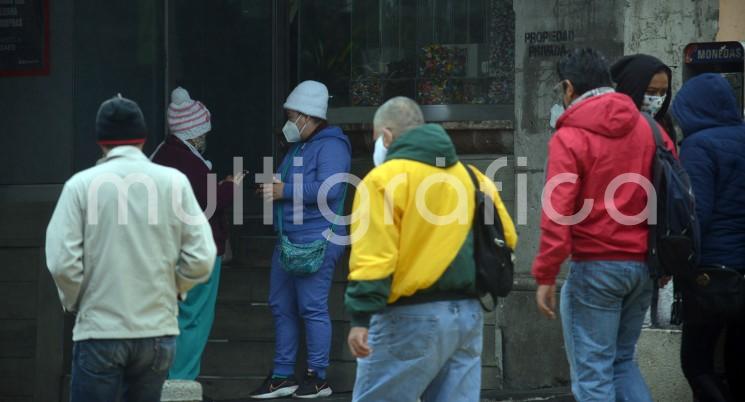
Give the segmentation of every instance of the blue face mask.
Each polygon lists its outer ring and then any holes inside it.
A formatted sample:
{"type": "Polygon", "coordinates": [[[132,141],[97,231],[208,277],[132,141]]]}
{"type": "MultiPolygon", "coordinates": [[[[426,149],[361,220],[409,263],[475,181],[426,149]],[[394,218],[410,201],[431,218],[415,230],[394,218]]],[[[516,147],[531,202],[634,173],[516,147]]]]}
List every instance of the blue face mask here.
{"type": "Polygon", "coordinates": [[[384,144],[383,140],[384,134],[380,134],[375,142],[373,157],[374,166],[378,166],[384,163],[387,156],[388,151],[384,144]]]}

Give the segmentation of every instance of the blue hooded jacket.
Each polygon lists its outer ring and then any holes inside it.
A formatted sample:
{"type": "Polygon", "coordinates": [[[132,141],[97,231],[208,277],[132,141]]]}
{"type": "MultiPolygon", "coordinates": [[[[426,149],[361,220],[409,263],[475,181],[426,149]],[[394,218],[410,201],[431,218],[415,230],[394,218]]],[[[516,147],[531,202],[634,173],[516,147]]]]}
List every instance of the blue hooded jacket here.
{"type": "Polygon", "coordinates": [[[717,74],[704,74],[687,81],[673,101],[671,112],[685,135],[681,146],[680,159],[691,179],[696,201],[696,208],[702,235],[701,265],[720,264],[745,271],[745,127],[732,88],[724,78],[717,74]]]}
{"type": "MultiPolygon", "coordinates": [[[[348,138],[338,126],[327,126],[305,141],[293,144],[280,165],[279,171],[285,184],[284,188],[283,199],[275,204],[275,230],[279,230],[276,215],[281,211],[284,234],[294,243],[307,243],[324,238],[323,232],[334,223],[332,217],[326,218],[321,211],[318,202],[318,193],[325,193],[328,206],[334,214],[344,215],[342,203],[345,193],[346,181],[329,188],[329,184],[323,185],[324,181],[336,174],[350,172],[351,162],[351,145],[348,138]],[[294,224],[293,192],[296,184],[302,195],[302,210],[296,210],[298,218],[302,212],[303,224],[294,224]],[[302,158],[302,166],[293,165],[293,156],[302,158]],[[302,183],[296,180],[296,175],[302,175],[302,183]]],[[[340,236],[346,235],[347,229],[340,221],[334,227],[334,233],[340,236]]],[[[346,189],[347,195],[352,189],[346,189]]]]}

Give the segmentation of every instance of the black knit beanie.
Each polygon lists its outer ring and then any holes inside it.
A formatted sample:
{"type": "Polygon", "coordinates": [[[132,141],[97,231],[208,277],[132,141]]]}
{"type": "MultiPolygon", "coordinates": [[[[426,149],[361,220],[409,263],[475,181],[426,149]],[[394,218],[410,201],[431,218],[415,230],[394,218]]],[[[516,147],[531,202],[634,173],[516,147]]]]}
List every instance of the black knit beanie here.
{"type": "Polygon", "coordinates": [[[143,115],[138,105],[133,101],[123,97],[120,94],[102,103],[98,111],[96,119],[96,128],[97,142],[101,145],[109,146],[126,145],[131,145],[144,143],[147,135],[147,130],[143,115]]]}

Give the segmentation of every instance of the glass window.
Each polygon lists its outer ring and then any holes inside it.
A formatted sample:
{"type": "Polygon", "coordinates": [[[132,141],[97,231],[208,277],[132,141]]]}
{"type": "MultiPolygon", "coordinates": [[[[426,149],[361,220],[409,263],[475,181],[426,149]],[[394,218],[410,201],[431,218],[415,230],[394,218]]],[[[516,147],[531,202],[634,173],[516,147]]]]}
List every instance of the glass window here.
{"type": "Polygon", "coordinates": [[[169,2],[169,31],[168,40],[169,60],[168,93],[179,85],[190,91],[191,97],[204,103],[211,113],[212,130],[207,138],[206,158],[210,159],[220,180],[226,175],[234,173],[233,156],[242,156],[245,169],[255,172],[260,171],[262,157],[272,155],[272,95],[272,2],[260,0],[207,1],[201,0],[180,0],[169,2]]]}
{"type": "Polygon", "coordinates": [[[333,95],[332,107],[355,106],[376,106],[392,96],[403,95],[416,99],[422,105],[462,104],[467,105],[511,104],[514,92],[514,14],[511,1],[503,0],[299,0],[298,50],[299,54],[298,79],[319,79],[328,85],[333,95]]]}
{"type": "Polygon", "coordinates": [[[349,106],[349,79],[351,46],[350,33],[351,14],[353,5],[351,0],[296,0],[298,27],[297,47],[298,57],[298,82],[312,79],[326,84],[332,97],[330,101],[330,106],[349,106]]]}
{"type": "Polygon", "coordinates": [[[75,54],[75,70],[73,83],[75,123],[75,171],[90,167],[102,154],[95,142],[95,121],[98,108],[103,101],[119,93],[137,102],[143,112],[149,132],[146,146],[151,150],[163,137],[164,123],[163,86],[165,69],[162,24],[164,12],[162,3],[145,0],[138,0],[127,2],[106,2],[87,0],[76,3],[75,11],[75,28],[73,45],[75,54]]]}

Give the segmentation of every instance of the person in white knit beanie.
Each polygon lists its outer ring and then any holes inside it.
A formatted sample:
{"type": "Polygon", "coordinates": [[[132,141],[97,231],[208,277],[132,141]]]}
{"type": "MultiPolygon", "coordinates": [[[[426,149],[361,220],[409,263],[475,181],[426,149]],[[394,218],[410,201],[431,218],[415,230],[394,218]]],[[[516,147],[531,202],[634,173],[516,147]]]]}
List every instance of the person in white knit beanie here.
{"type": "Polygon", "coordinates": [[[288,116],[288,120],[282,130],[288,143],[292,143],[306,140],[310,135],[314,133],[319,126],[325,124],[329,97],[328,89],[325,85],[319,82],[310,80],[302,82],[291,92],[283,106],[286,111],[288,116]]]}
{"type": "Polygon", "coordinates": [[[294,396],[303,399],[325,398],[333,393],[327,377],[327,370],[330,364],[332,329],[328,305],[328,298],[333,279],[333,273],[345,250],[345,246],[330,241],[325,237],[329,230],[336,236],[346,236],[347,228],[328,219],[319,205],[325,196],[326,205],[337,215],[343,215],[346,186],[345,182],[333,184],[338,177],[346,177],[351,167],[351,144],[341,128],[327,124],[328,90],[324,84],[316,81],[303,81],[291,92],[283,106],[287,117],[283,132],[289,148],[278,168],[279,176],[272,182],[262,183],[260,191],[267,202],[273,202],[275,212],[275,228],[279,237],[273,253],[269,288],[269,302],[275,326],[274,364],[271,372],[260,386],[248,395],[255,400],[294,396]],[[307,354],[307,370],[302,379],[295,379],[300,329],[304,329],[307,354]],[[297,249],[313,249],[320,257],[307,264],[307,258],[289,259],[297,249]],[[296,213],[303,216],[296,225],[296,213]],[[295,164],[296,158],[302,158],[302,164],[295,164]],[[293,206],[300,201],[300,211],[293,206]],[[302,192],[293,189],[302,187],[302,192]]]}

